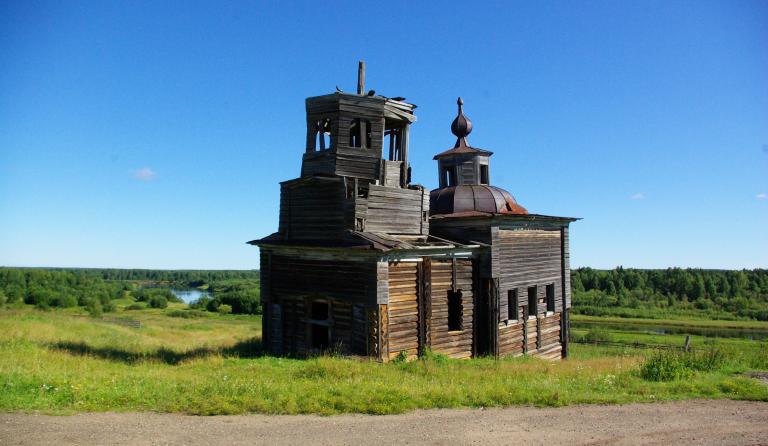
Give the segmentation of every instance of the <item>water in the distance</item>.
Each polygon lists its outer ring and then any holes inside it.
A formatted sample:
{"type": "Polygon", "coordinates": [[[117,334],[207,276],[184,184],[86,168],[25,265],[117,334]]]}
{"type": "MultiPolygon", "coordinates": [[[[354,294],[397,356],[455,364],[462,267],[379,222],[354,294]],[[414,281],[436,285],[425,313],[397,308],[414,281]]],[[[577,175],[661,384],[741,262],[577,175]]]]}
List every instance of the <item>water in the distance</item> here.
{"type": "Polygon", "coordinates": [[[212,295],[207,291],[196,289],[171,289],[172,293],[179,298],[184,302],[188,304],[201,298],[202,297],[209,297],[212,295]]]}
{"type": "Polygon", "coordinates": [[[640,332],[650,334],[687,334],[708,337],[744,338],[755,340],[764,340],[768,339],[768,329],[753,328],[705,327],[666,325],[662,323],[656,324],[643,323],[641,324],[628,321],[624,323],[592,321],[575,321],[571,323],[571,327],[584,329],[601,328],[618,331],[627,332],[640,332]]]}

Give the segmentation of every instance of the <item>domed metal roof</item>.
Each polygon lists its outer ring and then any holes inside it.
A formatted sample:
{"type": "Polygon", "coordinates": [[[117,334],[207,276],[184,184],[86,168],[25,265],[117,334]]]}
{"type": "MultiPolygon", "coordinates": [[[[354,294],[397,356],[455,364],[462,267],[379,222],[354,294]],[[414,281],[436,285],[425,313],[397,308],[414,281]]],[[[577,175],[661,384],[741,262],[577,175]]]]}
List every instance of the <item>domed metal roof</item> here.
{"type": "Polygon", "coordinates": [[[461,185],[432,190],[430,194],[430,215],[439,215],[469,213],[476,212],[490,214],[516,214],[521,215],[528,214],[527,210],[516,202],[513,196],[505,190],[494,186],[486,185],[461,185]]]}

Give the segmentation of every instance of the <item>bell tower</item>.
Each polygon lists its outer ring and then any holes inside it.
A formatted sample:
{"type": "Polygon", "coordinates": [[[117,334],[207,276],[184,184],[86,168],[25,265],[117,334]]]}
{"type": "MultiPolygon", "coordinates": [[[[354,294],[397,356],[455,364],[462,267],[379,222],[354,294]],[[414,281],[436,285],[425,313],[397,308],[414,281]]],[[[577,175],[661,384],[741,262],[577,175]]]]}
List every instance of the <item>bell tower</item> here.
{"type": "Polygon", "coordinates": [[[317,175],[346,177],[388,186],[404,188],[408,186],[408,150],[410,125],[417,119],[412,112],[417,106],[404,102],[404,98],[388,98],[377,94],[374,90],[364,92],[365,66],[362,60],[359,64],[357,93],[348,93],[338,90],[332,94],[306,98],[307,129],[306,148],[302,162],[302,177],[317,175]]]}
{"type": "Polygon", "coordinates": [[[403,97],[390,98],[378,94],[373,90],[365,91],[365,65],[361,60],[358,70],[357,93],[347,93],[337,88],[335,93],[306,98],[306,145],[302,158],[301,174],[299,178],[281,183],[281,206],[279,235],[282,240],[309,243],[341,242],[365,232],[381,234],[410,235],[428,235],[429,195],[422,186],[410,184],[410,169],[408,159],[410,125],[416,121],[414,113],[415,105],[407,103],[403,97]]]}

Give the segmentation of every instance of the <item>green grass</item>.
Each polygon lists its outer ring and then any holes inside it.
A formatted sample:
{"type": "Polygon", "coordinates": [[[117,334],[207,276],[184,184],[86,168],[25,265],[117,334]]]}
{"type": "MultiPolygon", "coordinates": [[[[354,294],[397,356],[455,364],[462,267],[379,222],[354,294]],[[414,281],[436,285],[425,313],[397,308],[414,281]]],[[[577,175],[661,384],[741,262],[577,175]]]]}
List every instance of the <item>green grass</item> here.
{"type": "Polygon", "coordinates": [[[693,371],[684,378],[657,382],[641,378],[640,367],[653,352],[614,346],[571,345],[572,357],[569,361],[549,362],[533,358],[447,360],[439,355],[412,362],[381,364],[372,361],[331,357],[296,359],[263,356],[260,351],[260,317],[210,314],[199,318],[171,317],[184,307],[173,303],[168,309],[122,310],[130,302],[121,302],[119,312],[104,317],[139,320],[143,326],[137,329],[89,318],[81,308],[43,312],[22,305],[0,310],[0,410],[63,413],[98,411],[152,411],[197,414],[271,413],[291,414],[306,413],[329,414],[353,412],[375,414],[399,413],[419,408],[487,407],[521,404],[556,406],[581,403],[620,403],[699,398],[729,398],[768,401],[768,387],[736,373],[768,363],[765,343],[734,344],[727,363],[711,371],[693,371]],[[741,358],[735,353],[747,351],[741,358]]]}

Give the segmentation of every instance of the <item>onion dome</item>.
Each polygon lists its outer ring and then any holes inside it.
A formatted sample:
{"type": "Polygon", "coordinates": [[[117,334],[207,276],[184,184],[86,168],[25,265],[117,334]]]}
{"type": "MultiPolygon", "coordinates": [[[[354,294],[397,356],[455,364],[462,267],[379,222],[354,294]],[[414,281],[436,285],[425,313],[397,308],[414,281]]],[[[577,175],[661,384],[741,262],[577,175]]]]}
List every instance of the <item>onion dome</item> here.
{"type": "Polygon", "coordinates": [[[468,146],[466,138],[472,131],[473,126],[471,121],[463,114],[463,101],[460,96],[457,100],[458,110],[458,114],[451,125],[451,132],[458,138],[455,147],[464,146],[468,146]]]}
{"type": "Polygon", "coordinates": [[[434,215],[455,214],[516,214],[521,215],[528,214],[527,210],[519,204],[511,194],[505,190],[494,186],[486,185],[461,185],[432,190],[430,194],[430,213],[434,215]]]}

